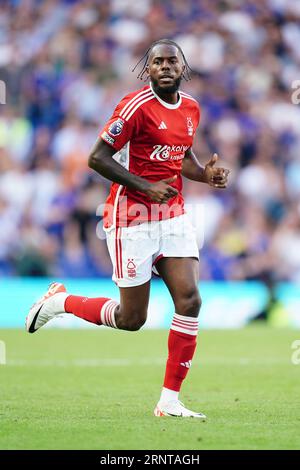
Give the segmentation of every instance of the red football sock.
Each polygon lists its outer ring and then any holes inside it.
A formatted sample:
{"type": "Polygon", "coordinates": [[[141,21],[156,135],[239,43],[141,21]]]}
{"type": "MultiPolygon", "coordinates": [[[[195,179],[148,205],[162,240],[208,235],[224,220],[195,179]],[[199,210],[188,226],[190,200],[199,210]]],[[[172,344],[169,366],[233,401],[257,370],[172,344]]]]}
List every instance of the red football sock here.
{"type": "Polygon", "coordinates": [[[68,313],[73,313],[74,315],[92,323],[99,325],[104,324],[104,325],[116,328],[117,327],[115,322],[114,313],[115,308],[119,303],[109,298],[92,298],[70,295],[65,299],[65,311],[68,313]]]}
{"type": "Polygon", "coordinates": [[[196,348],[196,344],[198,328],[198,318],[186,317],[176,314],[175,313],[170,331],[168,341],[168,357],[164,381],[164,387],[170,390],[179,392],[183,381],[185,378],[191,365],[191,362],[196,348]]]}

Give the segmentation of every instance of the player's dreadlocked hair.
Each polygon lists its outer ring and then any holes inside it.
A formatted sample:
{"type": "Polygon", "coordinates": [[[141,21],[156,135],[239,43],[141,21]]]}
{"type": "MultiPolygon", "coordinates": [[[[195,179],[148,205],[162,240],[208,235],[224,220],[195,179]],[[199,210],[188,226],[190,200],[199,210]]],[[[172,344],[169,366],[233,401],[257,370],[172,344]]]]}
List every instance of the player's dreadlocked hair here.
{"type": "Polygon", "coordinates": [[[185,66],[186,66],[184,71],[182,75],[185,80],[187,81],[191,80],[193,71],[189,65],[181,48],[177,43],[169,39],[161,39],[152,43],[150,47],[147,50],[144,55],[138,62],[133,69],[132,72],[134,72],[140,63],[143,62],[142,68],[140,72],[138,73],[137,78],[139,78],[142,80],[146,71],[146,67],[148,63],[149,57],[153,49],[156,45],[165,45],[163,44],[175,46],[180,52],[182,56],[185,66]]]}

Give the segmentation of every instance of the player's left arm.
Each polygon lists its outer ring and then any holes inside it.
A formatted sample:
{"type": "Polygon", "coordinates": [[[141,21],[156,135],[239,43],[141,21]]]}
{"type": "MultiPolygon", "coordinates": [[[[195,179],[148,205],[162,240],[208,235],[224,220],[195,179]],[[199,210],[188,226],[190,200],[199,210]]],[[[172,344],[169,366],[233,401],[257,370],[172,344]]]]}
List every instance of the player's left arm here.
{"type": "Polygon", "coordinates": [[[182,170],[181,172],[183,176],[189,179],[200,182],[206,183],[215,188],[226,188],[228,183],[228,177],[230,170],[220,167],[214,167],[218,159],[218,155],[215,153],[207,163],[203,166],[201,165],[193,151],[190,147],[185,154],[185,158],[183,159],[182,170]]]}

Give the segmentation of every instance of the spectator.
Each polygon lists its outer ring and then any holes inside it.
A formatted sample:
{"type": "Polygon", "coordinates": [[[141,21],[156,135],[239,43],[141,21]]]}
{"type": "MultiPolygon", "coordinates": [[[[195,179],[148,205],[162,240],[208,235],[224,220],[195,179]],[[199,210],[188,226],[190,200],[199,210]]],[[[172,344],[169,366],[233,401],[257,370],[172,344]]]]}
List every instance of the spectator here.
{"type": "Polygon", "coordinates": [[[136,88],[136,77],[130,71],[151,41],[163,37],[172,38],[182,46],[191,65],[196,73],[192,81],[183,84],[183,89],[197,98],[202,108],[202,115],[199,136],[195,144],[195,153],[204,160],[215,151],[219,153],[223,166],[231,168],[231,184],[226,192],[218,192],[185,180],[186,203],[204,207],[198,226],[199,241],[204,240],[202,251],[202,277],[210,279],[262,279],[271,271],[275,280],[300,280],[299,236],[300,138],[300,107],[291,102],[292,82],[300,78],[299,25],[300,13],[299,0],[247,0],[243,2],[198,0],[143,0],[137,3],[125,0],[48,0],[41,2],[34,0],[23,2],[3,0],[0,7],[0,79],[7,83],[7,105],[0,106],[0,274],[88,276],[110,276],[111,268],[104,241],[96,238],[96,209],[106,199],[107,182],[93,174],[87,167],[87,157],[99,130],[122,95],[136,88]]]}

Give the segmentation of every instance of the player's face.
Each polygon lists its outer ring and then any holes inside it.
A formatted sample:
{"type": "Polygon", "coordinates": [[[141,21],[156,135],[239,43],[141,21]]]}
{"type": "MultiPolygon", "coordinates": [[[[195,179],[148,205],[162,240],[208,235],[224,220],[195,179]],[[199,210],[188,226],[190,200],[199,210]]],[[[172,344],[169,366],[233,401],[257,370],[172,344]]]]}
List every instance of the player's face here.
{"type": "Polygon", "coordinates": [[[174,93],[178,90],[182,77],[184,66],[181,53],[175,46],[169,45],[156,45],[153,49],[150,55],[147,69],[155,90],[164,93],[174,93]]]}

